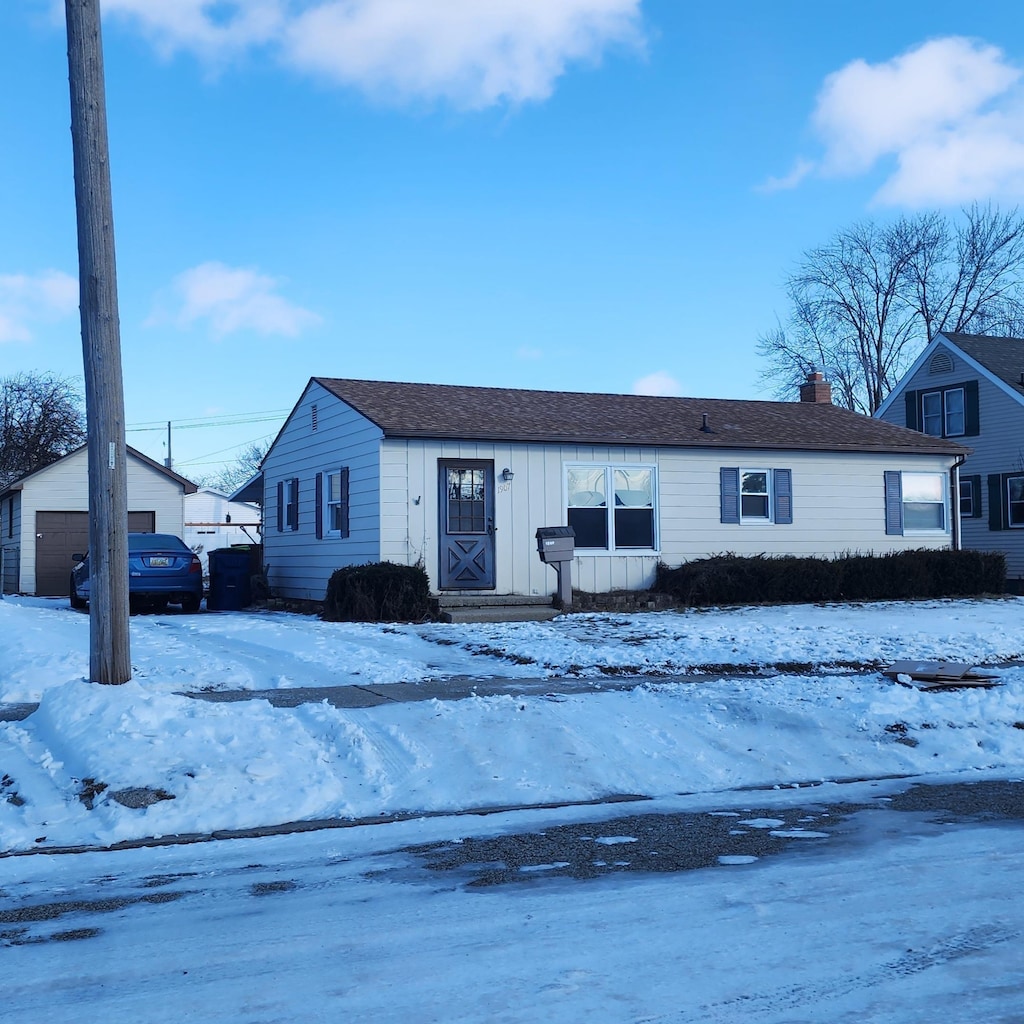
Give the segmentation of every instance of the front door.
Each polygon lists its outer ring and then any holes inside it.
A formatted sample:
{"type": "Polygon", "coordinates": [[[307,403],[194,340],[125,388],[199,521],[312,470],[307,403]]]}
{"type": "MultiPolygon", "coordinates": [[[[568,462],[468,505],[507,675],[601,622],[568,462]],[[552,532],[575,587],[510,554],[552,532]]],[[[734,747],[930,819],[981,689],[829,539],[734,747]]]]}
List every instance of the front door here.
{"type": "Polygon", "coordinates": [[[451,590],[474,589],[495,589],[494,497],[494,463],[486,460],[439,460],[439,589],[451,590]]]}

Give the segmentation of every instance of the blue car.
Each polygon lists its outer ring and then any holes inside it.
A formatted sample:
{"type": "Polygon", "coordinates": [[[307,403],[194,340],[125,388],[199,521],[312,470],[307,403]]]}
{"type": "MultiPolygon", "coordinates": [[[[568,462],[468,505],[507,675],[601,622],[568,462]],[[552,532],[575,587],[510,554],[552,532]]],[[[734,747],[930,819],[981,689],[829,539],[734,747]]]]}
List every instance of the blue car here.
{"type": "MultiPolygon", "coordinates": [[[[167,534],[143,533],[128,533],[129,570],[129,599],[133,608],[145,607],[160,611],[165,610],[168,604],[179,604],[184,612],[194,613],[199,610],[203,595],[203,574],[201,560],[179,537],[167,534]]],[[[69,588],[70,603],[73,608],[82,609],[88,605],[90,586],[88,553],[84,555],[74,554],[75,564],[71,573],[69,588]]]]}

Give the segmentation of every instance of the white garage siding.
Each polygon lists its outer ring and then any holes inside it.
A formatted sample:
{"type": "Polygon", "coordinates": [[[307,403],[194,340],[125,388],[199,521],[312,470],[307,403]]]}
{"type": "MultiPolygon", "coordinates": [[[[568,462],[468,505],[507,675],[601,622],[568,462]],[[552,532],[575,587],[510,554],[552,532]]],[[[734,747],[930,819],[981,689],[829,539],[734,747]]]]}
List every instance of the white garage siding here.
{"type": "MultiPolygon", "coordinates": [[[[36,589],[36,512],[45,511],[88,512],[88,451],[83,448],[23,480],[20,492],[20,580],[18,589],[25,594],[34,594],[36,589]]],[[[155,515],[155,532],[181,535],[183,531],[183,487],[173,479],[161,473],[129,452],[127,456],[127,494],[129,511],[152,511],[155,515]]]]}

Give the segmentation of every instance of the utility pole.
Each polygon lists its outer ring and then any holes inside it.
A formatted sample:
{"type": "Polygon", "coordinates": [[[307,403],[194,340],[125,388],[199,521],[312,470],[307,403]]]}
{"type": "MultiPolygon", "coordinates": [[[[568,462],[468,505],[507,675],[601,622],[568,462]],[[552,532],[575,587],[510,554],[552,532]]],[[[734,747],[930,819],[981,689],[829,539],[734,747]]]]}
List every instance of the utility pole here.
{"type": "Polygon", "coordinates": [[[90,518],[89,539],[90,587],[90,680],[100,683],[125,683],[131,678],[128,587],[126,443],[113,225],[100,20],[99,0],[65,0],[71,106],[71,124],[78,233],[81,324],[86,396],[90,518]]]}

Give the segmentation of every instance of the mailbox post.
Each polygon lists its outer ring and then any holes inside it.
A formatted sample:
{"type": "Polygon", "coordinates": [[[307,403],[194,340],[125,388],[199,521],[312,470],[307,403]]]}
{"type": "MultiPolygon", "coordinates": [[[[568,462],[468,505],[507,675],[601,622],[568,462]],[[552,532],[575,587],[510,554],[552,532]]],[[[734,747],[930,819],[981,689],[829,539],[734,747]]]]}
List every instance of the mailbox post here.
{"type": "Polygon", "coordinates": [[[554,566],[558,579],[558,585],[555,604],[561,609],[568,610],[572,604],[571,566],[574,556],[575,532],[571,526],[540,527],[536,532],[536,537],[539,556],[543,562],[554,566]]]}

